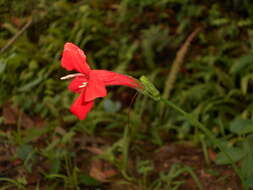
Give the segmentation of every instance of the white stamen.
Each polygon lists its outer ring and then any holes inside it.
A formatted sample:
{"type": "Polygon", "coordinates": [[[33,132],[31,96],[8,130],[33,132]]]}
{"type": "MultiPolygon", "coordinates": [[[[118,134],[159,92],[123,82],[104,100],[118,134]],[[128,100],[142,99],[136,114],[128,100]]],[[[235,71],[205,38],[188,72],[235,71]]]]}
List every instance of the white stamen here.
{"type": "Polygon", "coordinates": [[[80,73],[73,73],[75,74],[70,74],[60,78],[62,80],[64,80],[76,77],[77,76],[84,76],[84,74],[80,73]]]}
{"type": "Polygon", "coordinates": [[[83,82],[82,84],[84,85],[80,85],[79,88],[83,88],[83,87],[87,86],[87,82],[83,82]]]}

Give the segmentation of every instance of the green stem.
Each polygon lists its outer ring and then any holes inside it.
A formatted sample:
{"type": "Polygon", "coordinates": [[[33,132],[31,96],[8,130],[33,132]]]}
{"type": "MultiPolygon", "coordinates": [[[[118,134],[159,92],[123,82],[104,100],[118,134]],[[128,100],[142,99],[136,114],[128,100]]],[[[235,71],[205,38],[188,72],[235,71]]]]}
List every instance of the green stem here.
{"type": "Polygon", "coordinates": [[[168,106],[174,109],[186,117],[193,125],[197,127],[205,133],[211,140],[214,144],[215,145],[220,149],[220,151],[224,153],[230,161],[233,168],[236,173],[239,177],[242,182],[243,185],[245,190],[248,190],[249,188],[247,184],[246,184],[243,176],[240,170],[240,169],[237,168],[232,158],[231,157],[224,148],[219,142],[216,138],[212,133],[210,130],[209,130],[194,117],[193,115],[186,112],[179,107],[173,103],[165,99],[161,98],[160,101],[164,103],[168,106]]]}
{"type": "Polygon", "coordinates": [[[124,146],[122,147],[123,149],[122,156],[123,154],[123,170],[125,171],[127,170],[128,160],[128,156],[129,142],[130,144],[129,139],[129,126],[128,126],[124,128],[124,132],[123,137],[124,146]]]}
{"type": "Polygon", "coordinates": [[[122,147],[123,151],[122,149],[123,162],[121,166],[121,172],[124,177],[130,181],[132,180],[131,177],[129,177],[127,173],[128,161],[128,155],[130,143],[132,132],[130,128],[130,109],[135,99],[138,94],[137,92],[136,92],[132,99],[130,104],[129,106],[128,117],[128,121],[127,125],[124,129],[123,140],[122,138],[124,145],[122,147]]]}
{"type": "Polygon", "coordinates": [[[130,133],[129,124],[128,126],[124,128],[123,141],[124,145],[122,147],[123,150],[122,151],[123,160],[122,165],[120,165],[121,174],[122,174],[124,178],[125,178],[129,181],[133,181],[133,178],[130,177],[127,172],[128,162],[128,154],[130,142],[130,136],[129,138],[130,133]]]}

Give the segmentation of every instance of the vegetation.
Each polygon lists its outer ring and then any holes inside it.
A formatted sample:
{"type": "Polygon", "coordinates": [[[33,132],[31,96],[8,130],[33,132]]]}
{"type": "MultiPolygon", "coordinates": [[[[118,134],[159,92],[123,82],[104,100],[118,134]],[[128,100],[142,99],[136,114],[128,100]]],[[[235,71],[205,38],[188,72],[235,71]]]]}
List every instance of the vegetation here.
{"type": "Polygon", "coordinates": [[[253,188],[253,74],[253,10],[253,3],[249,0],[202,1],[194,0],[91,0],[36,0],[0,0],[0,147],[0,189],[76,189],[136,189],[146,190],[185,189],[246,189],[253,188]],[[105,69],[127,74],[139,78],[144,75],[140,80],[150,85],[149,79],[161,93],[162,101],[151,95],[154,99],[142,95],[129,88],[115,86],[108,88],[109,95],[105,98],[96,101],[96,105],[85,120],[80,121],[68,110],[76,96],[66,89],[70,81],[61,81],[60,78],[68,73],[60,65],[60,59],[65,42],[73,42],[85,51],[88,61],[93,69],[105,69]]]}

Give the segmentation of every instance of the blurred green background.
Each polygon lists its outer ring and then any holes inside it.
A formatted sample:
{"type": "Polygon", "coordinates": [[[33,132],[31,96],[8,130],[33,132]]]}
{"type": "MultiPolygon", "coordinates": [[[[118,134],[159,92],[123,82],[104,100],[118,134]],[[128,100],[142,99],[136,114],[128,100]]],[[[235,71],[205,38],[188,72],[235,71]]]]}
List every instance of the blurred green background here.
{"type": "Polygon", "coordinates": [[[178,113],[140,94],[135,99],[135,90],[123,87],[108,87],[108,97],[96,101],[96,105],[83,122],[70,113],[69,108],[76,96],[66,89],[70,81],[62,81],[58,79],[68,73],[59,65],[64,43],[73,42],[86,52],[89,64],[94,69],[105,69],[127,74],[137,78],[144,75],[150,79],[163,95],[187,111],[193,113],[217,137],[241,170],[247,184],[253,187],[253,122],[252,118],[253,106],[253,46],[253,3],[249,0],[105,0],[0,0],[0,154],[0,182],[2,189],[82,189],[121,189],[137,189],[145,190],[162,189],[209,189],[206,179],[201,173],[201,169],[209,174],[211,184],[210,189],[226,189],[227,179],[234,179],[233,189],[241,189],[241,183],[230,168],[231,162],[221,153],[216,148],[208,138],[178,113]],[[174,73],[176,79],[170,88],[170,94],[163,93],[174,63],[179,65],[179,72],[174,73]],[[169,160],[168,167],[159,170],[160,163],[164,163],[169,160]],[[190,163],[184,161],[177,155],[185,155],[190,163]],[[170,161],[178,157],[179,161],[170,161]],[[194,155],[198,157],[194,162],[194,155]]]}

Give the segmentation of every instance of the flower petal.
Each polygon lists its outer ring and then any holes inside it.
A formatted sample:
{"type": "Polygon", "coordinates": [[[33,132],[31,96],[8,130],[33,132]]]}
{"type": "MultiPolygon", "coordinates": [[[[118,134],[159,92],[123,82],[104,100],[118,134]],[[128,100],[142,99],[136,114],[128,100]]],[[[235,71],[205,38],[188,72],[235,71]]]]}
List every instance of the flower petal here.
{"type": "Polygon", "coordinates": [[[95,98],[102,97],[106,96],[107,93],[104,82],[101,79],[94,70],[91,70],[89,77],[88,84],[87,89],[86,87],[85,97],[85,101],[91,101],[95,99],[95,98]]]}
{"type": "Polygon", "coordinates": [[[95,74],[99,76],[99,77],[104,83],[106,86],[117,85],[122,85],[127,86],[133,88],[141,88],[140,84],[138,84],[137,80],[129,76],[125,75],[110,71],[104,70],[93,70],[93,73],[97,73],[95,74]]]}
{"type": "Polygon", "coordinates": [[[61,61],[61,66],[68,70],[68,71],[75,70],[81,73],[89,75],[90,68],[86,61],[86,57],[83,51],[78,47],[72,43],[68,42],[69,43],[65,43],[64,48],[63,55],[61,61]]]}
{"type": "Polygon", "coordinates": [[[70,111],[74,114],[81,120],[85,119],[88,113],[92,108],[94,104],[94,101],[85,102],[83,101],[84,99],[84,93],[81,93],[80,95],[71,106],[70,111]]]}
{"type": "Polygon", "coordinates": [[[85,84],[82,83],[87,83],[87,78],[83,76],[78,76],[74,78],[71,82],[68,87],[68,89],[76,93],[82,93],[80,92],[84,89],[79,87],[85,84]]]}

